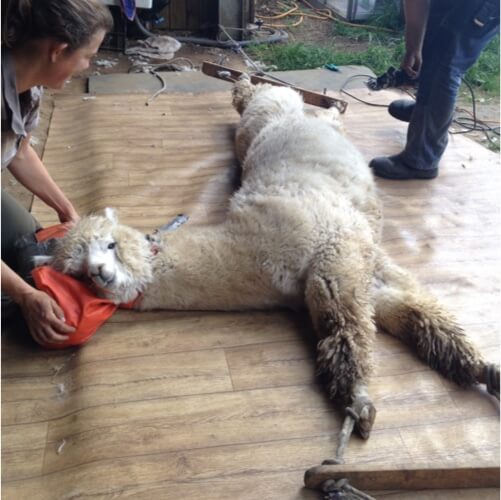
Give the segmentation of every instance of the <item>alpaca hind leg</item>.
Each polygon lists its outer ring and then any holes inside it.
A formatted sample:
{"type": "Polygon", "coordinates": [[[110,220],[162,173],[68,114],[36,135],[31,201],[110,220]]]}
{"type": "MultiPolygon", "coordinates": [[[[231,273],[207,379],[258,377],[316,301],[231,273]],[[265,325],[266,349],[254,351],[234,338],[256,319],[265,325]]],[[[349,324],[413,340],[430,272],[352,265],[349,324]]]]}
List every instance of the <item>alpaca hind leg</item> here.
{"type": "Polygon", "coordinates": [[[326,377],[329,394],[332,398],[339,397],[345,402],[346,417],[339,439],[339,443],[335,463],[342,463],[344,449],[354,428],[364,440],[369,437],[375,418],[376,410],[367,393],[366,386],[371,370],[371,348],[375,333],[375,327],[372,319],[373,313],[370,297],[370,277],[372,273],[370,256],[365,255],[356,248],[346,248],[346,258],[338,255],[332,257],[327,254],[318,260],[318,264],[312,267],[306,283],[306,302],[316,333],[320,339],[317,346],[317,357],[318,373],[326,377]]]}
{"type": "Polygon", "coordinates": [[[452,316],[439,304],[437,300],[416,283],[413,277],[397,265],[387,256],[381,253],[376,262],[375,283],[375,316],[377,325],[387,332],[409,344],[421,359],[444,376],[462,386],[468,386],[481,383],[486,384],[488,391],[499,399],[500,376],[498,366],[487,364],[452,316]]]}
{"type": "Polygon", "coordinates": [[[368,439],[375,420],[376,410],[367,392],[367,386],[357,382],[353,388],[351,404],[345,407],[345,418],[339,435],[335,458],[322,461],[324,465],[333,464],[340,464],[344,463],[344,454],[346,447],[355,427],[357,427],[357,431],[363,439],[368,439]]]}

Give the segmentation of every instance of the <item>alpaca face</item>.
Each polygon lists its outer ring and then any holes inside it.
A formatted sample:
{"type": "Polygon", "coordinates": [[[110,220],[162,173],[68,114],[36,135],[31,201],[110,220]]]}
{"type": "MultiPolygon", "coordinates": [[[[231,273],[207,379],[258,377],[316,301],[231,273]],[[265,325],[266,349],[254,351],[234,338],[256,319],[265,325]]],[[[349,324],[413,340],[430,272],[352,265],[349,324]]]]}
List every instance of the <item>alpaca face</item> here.
{"type": "Polygon", "coordinates": [[[96,288],[105,290],[113,287],[115,283],[119,286],[123,286],[128,281],[128,274],[118,256],[117,251],[117,244],[111,232],[88,242],[87,247],[86,258],[80,259],[80,265],[84,270],[86,275],[92,282],[96,288]]]}
{"type": "Polygon", "coordinates": [[[112,212],[107,211],[105,215],[93,215],[82,218],[67,234],[57,242],[50,264],[58,271],[83,279],[90,284],[98,296],[109,299],[117,303],[126,303],[137,297],[151,280],[152,252],[150,243],[144,234],[132,228],[119,224],[112,212]]]}

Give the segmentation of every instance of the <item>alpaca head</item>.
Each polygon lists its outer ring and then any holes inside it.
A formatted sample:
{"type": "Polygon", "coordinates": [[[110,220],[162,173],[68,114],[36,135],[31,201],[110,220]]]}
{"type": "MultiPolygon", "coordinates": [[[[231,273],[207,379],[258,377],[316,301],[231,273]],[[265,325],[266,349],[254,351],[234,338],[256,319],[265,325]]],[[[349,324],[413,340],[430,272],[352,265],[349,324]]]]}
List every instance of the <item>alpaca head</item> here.
{"type": "Polygon", "coordinates": [[[247,75],[243,74],[234,84],[233,91],[233,105],[242,117],[236,129],[236,156],[242,164],[249,148],[254,140],[265,127],[278,120],[291,119],[295,117],[303,117],[304,111],[304,105],[302,97],[299,93],[291,88],[282,86],[275,86],[267,83],[253,85],[247,75]]]}
{"type": "Polygon", "coordinates": [[[245,109],[252,98],[257,87],[251,83],[249,76],[244,72],[234,84],[232,91],[232,103],[237,112],[241,115],[245,109]]]}
{"type": "Polygon", "coordinates": [[[247,74],[243,73],[233,85],[232,94],[232,104],[241,116],[250,106],[252,114],[261,113],[270,116],[288,113],[302,113],[304,105],[301,95],[295,90],[286,86],[277,86],[266,83],[253,84],[247,74]]]}
{"type": "Polygon", "coordinates": [[[44,263],[48,263],[58,271],[86,280],[100,297],[106,298],[118,303],[125,303],[134,299],[152,279],[152,260],[153,254],[150,242],[146,235],[132,228],[119,223],[112,209],[106,209],[104,215],[91,215],[84,217],[70,229],[65,236],[57,240],[53,253],[49,260],[43,259],[44,263]]]}

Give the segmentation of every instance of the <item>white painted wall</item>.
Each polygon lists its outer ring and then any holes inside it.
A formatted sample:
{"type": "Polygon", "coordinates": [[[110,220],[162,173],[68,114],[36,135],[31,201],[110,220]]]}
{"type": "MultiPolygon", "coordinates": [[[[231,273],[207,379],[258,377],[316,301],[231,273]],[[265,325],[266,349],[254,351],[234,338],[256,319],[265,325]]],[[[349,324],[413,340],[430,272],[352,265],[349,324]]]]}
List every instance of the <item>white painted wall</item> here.
{"type": "MultiPolygon", "coordinates": [[[[147,9],[151,9],[152,7],[153,0],[136,0],[136,7],[139,8],[147,9]]],[[[120,6],[121,4],[120,0],[101,0],[105,5],[114,6],[120,6]]]]}

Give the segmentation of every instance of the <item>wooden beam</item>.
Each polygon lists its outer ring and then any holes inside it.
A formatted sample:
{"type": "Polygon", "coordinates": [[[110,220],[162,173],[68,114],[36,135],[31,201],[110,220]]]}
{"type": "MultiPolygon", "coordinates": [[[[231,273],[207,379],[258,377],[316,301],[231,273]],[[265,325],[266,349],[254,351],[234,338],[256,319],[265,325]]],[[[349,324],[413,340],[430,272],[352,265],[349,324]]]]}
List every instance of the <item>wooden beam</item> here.
{"type": "MultiPolygon", "coordinates": [[[[252,84],[265,83],[277,86],[284,86],[292,88],[301,94],[305,103],[320,107],[327,108],[336,107],[342,113],[344,113],[348,104],[346,101],[338,99],[319,93],[307,90],[272,79],[268,77],[251,74],[250,77],[252,84]]],[[[228,81],[235,81],[243,74],[240,71],[227,67],[208,62],[203,62],[202,71],[206,75],[221,79],[228,81]]]]}
{"type": "Polygon", "coordinates": [[[305,486],[312,489],[320,489],[322,484],[329,479],[337,480],[347,478],[351,486],[361,490],[398,490],[443,489],[474,488],[498,488],[500,483],[500,468],[495,466],[484,467],[444,468],[415,468],[402,466],[398,469],[394,467],[389,468],[377,467],[372,468],[366,464],[362,465],[320,465],[307,470],[304,477],[305,486]]]}

